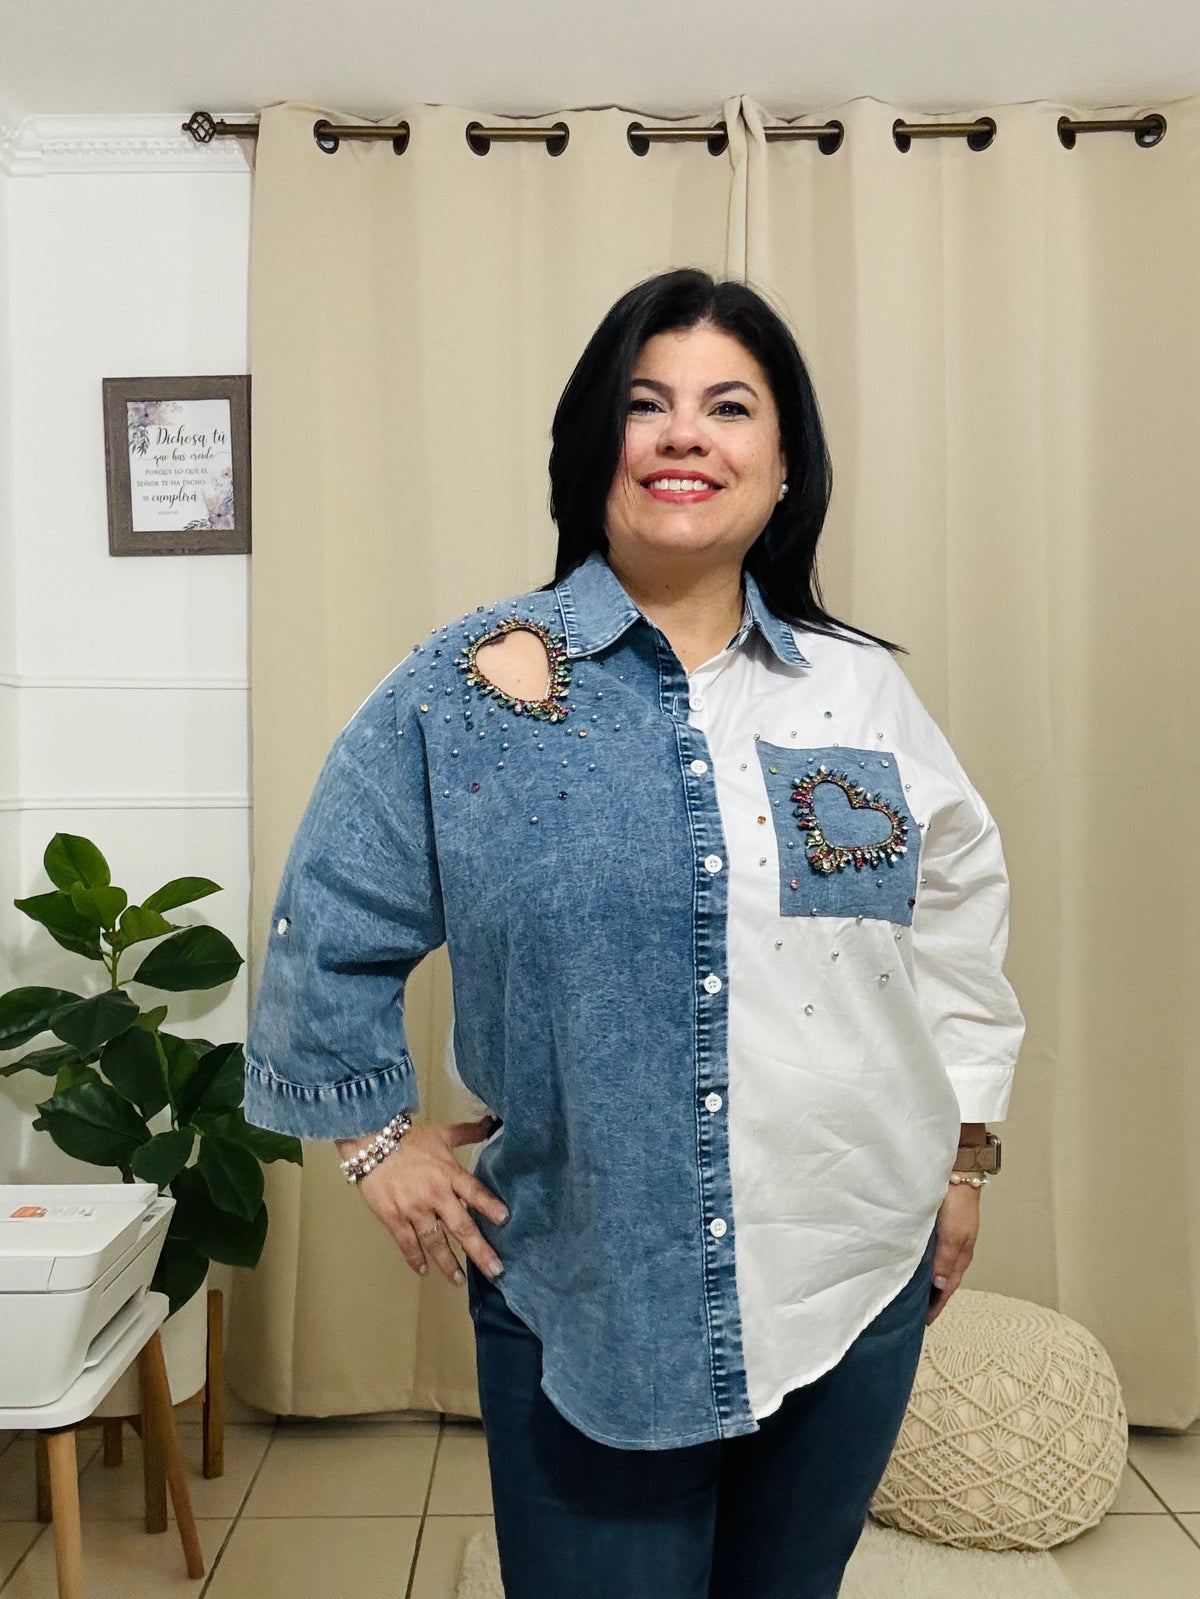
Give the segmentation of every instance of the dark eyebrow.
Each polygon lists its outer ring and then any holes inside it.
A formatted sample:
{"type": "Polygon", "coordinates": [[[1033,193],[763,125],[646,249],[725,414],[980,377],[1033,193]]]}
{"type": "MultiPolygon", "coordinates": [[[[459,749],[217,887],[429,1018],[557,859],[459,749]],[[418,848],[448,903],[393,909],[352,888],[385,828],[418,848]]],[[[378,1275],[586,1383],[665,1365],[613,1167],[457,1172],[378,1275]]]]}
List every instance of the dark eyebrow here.
{"type": "MultiPolygon", "coordinates": [[[[744,389],[757,400],[759,396],[752,386],[739,380],[731,380],[712,385],[703,392],[706,399],[738,389],[744,389]]],[[[673,394],[670,386],[657,381],[634,376],[631,380],[631,386],[647,386],[667,399],[673,394]]]]}

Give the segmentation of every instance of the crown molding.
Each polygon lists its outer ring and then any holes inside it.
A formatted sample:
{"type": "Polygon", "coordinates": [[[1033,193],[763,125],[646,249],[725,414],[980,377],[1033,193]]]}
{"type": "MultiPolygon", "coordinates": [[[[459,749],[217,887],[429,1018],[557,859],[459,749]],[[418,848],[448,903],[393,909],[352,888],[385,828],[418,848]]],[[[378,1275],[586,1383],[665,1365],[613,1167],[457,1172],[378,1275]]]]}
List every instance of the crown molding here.
{"type": "Polygon", "coordinates": [[[0,797],[0,813],[41,812],[107,811],[114,812],[131,810],[248,811],[251,807],[249,794],[223,793],[109,795],[61,794],[13,796],[0,797]]]}
{"type": "Polygon", "coordinates": [[[201,146],[183,131],[181,114],[31,115],[18,120],[10,108],[0,105],[0,171],[14,177],[36,177],[65,173],[249,173],[251,169],[249,141],[238,138],[220,138],[201,146]]]}
{"type": "Polygon", "coordinates": [[[249,686],[248,680],[242,677],[207,676],[157,677],[124,676],[116,677],[70,675],[47,676],[0,671],[0,687],[16,689],[136,691],[161,691],[178,692],[211,691],[247,693],[249,686]]]}

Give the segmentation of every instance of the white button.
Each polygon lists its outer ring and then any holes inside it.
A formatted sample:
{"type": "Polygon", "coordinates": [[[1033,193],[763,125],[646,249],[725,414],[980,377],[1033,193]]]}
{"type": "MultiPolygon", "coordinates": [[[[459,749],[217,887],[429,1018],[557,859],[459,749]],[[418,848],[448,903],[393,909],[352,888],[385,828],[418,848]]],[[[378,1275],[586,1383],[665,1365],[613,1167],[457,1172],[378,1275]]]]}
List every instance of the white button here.
{"type": "Polygon", "coordinates": [[[277,934],[281,936],[286,934],[290,925],[287,918],[283,917],[278,920],[276,928],[277,934]]]}
{"type": "Polygon", "coordinates": [[[706,992],[710,994],[715,994],[720,991],[723,985],[720,977],[713,973],[709,973],[703,980],[702,985],[706,992]]]}
{"type": "Polygon", "coordinates": [[[709,854],[704,861],[704,866],[709,873],[715,874],[721,871],[723,864],[722,858],[718,855],[714,854],[709,854]]]}
{"type": "Polygon", "coordinates": [[[689,696],[689,708],[696,711],[701,711],[704,707],[704,701],[703,696],[689,696]]]}
{"type": "Polygon", "coordinates": [[[711,1092],[706,1097],[704,1103],[706,1108],[710,1113],[714,1113],[718,1111],[722,1108],[723,1102],[721,1095],[715,1092],[711,1092]]]}
{"type": "Polygon", "coordinates": [[[701,759],[695,759],[690,764],[690,768],[693,774],[698,775],[702,775],[708,771],[708,763],[701,759]]]}
{"type": "Polygon", "coordinates": [[[723,1237],[727,1231],[727,1224],[724,1219],[718,1217],[713,1219],[709,1225],[709,1230],[712,1235],[717,1238],[723,1237]]]}

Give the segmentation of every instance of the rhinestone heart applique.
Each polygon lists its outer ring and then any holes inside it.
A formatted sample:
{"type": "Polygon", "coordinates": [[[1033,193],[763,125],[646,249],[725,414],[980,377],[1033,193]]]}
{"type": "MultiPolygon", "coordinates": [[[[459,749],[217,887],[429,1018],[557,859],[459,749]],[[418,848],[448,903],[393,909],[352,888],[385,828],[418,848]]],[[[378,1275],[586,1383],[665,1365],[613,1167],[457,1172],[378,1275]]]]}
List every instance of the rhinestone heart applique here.
{"type": "Polygon", "coordinates": [[[462,658],[455,662],[464,672],[469,686],[492,698],[516,714],[557,722],[564,720],[568,714],[567,698],[571,684],[571,668],[567,657],[565,636],[551,634],[537,622],[509,617],[489,631],[473,639],[462,648],[462,658]],[[501,689],[480,671],[476,659],[479,650],[513,631],[527,631],[539,639],[547,653],[549,678],[546,696],[540,699],[519,699],[501,689]]]}
{"type": "Polygon", "coordinates": [[[831,771],[823,766],[795,782],[791,797],[796,803],[795,813],[800,828],[807,833],[806,854],[812,871],[828,875],[851,866],[858,870],[883,864],[893,865],[906,854],[909,819],[890,805],[885,799],[868,791],[846,774],[831,771]],[[867,843],[837,844],[828,839],[816,815],[815,794],[822,784],[831,784],[844,794],[852,810],[873,812],[889,824],[888,838],[867,843]]]}

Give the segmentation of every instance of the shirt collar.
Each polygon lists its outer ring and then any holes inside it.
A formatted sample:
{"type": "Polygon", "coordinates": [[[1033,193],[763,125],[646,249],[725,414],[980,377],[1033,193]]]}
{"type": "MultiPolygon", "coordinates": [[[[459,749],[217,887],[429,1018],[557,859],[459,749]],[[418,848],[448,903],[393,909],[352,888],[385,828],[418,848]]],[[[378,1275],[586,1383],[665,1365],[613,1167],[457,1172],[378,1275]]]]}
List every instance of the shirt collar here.
{"type": "MultiPolygon", "coordinates": [[[[616,641],[642,614],[620,583],[601,552],[593,550],[582,564],[555,586],[567,638],[567,655],[571,658],[592,655],[616,641]]],[[[779,660],[786,665],[809,665],[797,646],[791,627],[769,609],[753,576],[747,571],[744,575],[746,602],[742,625],[733,643],[742,644],[751,626],[756,626],[779,660]]]]}

